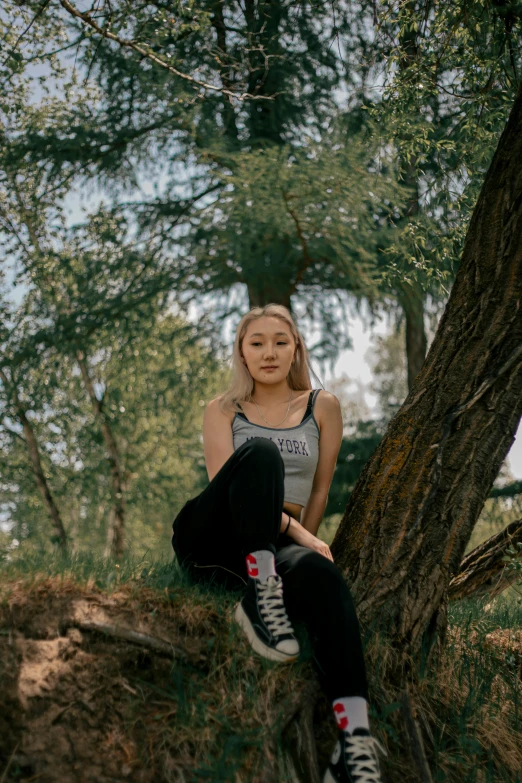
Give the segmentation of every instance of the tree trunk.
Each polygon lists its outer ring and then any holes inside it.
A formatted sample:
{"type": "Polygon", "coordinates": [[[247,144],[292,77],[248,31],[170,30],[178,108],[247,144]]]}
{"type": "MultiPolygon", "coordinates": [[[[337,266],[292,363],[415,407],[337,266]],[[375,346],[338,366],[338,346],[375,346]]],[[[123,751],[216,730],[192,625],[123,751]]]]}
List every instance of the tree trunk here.
{"type": "MultiPolygon", "coordinates": [[[[283,14],[283,7],[278,0],[266,0],[261,5],[251,0],[245,0],[245,14],[248,32],[251,36],[252,44],[247,53],[249,72],[247,92],[254,96],[274,95],[281,89],[279,68],[269,65],[269,57],[280,55],[282,50],[280,41],[281,33],[280,27],[283,14]]],[[[276,99],[262,101],[250,100],[248,107],[249,142],[253,149],[268,142],[279,145],[283,143],[283,122],[281,102],[276,99]]]]}
{"type": "Polygon", "coordinates": [[[29,455],[35,480],[45,508],[50,518],[56,541],[61,550],[65,552],[67,545],[67,538],[59,510],[52,495],[42,467],[38,443],[32,426],[26,415],[26,411],[18,397],[16,390],[9,381],[4,372],[0,369],[0,378],[6,387],[11,393],[17,416],[23,428],[25,441],[29,455]]]}
{"type": "Polygon", "coordinates": [[[77,359],[85,386],[92,404],[95,417],[99,424],[108,454],[111,476],[111,484],[113,504],[113,513],[108,532],[108,548],[113,557],[118,558],[122,556],[124,548],[125,516],[125,507],[124,502],[125,484],[118,447],[108,420],[103,409],[102,403],[96,396],[93,383],[90,376],[85,356],[82,351],[77,351],[77,359]]]}
{"type": "Polygon", "coordinates": [[[389,634],[391,646],[415,655],[425,640],[429,653],[435,641],[444,642],[448,588],[451,577],[457,573],[474,525],[514,439],[522,412],[522,87],[501,137],[472,216],[456,280],[429,354],[408,396],[356,484],[331,548],[336,562],[349,578],[362,622],[372,619],[389,634]]]}
{"type": "MultiPolygon", "coordinates": [[[[247,89],[250,95],[261,96],[276,95],[285,89],[279,68],[270,64],[271,58],[281,54],[281,23],[283,16],[281,3],[270,0],[260,5],[251,0],[245,0],[245,15],[248,30],[252,43],[247,53],[249,72],[247,89]]],[[[260,274],[259,269],[263,269],[265,253],[271,249],[264,247],[252,249],[252,261],[249,273],[244,273],[245,281],[247,285],[250,307],[261,307],[272,302],[283,305],[291,311],[291,294],[295,287],[292,281],[298,271],[293,268],[280,268],[275,261],[260,274]]],[[[248,106],[249,142],[253,150],[267,145],[282,145],[284,141],[284,120],[280,99],[259,101],[251,100],[248,106]]]]}
{"type": "Polygon", "coordinates": [[[52,495],[46,478],[43,471],[37,441],[32,427],[23,409],[19,409],[18,413],[20,421],[23,427],[26,442],[33,469],[33,473],[41,496],[52,523],[55,538],[60,548],[64,551],[67,545],[67,538],[61,517],[59,511],[52,495]]]}
{"type": "Polygon", "coordinates": [[[516,520],[508,525],[503,531],[494,535],[479,545],[465,556],[461,563],[459,572],[450,582],[448,595],[450,600],[458,600],[472,596],[476,598],[489,594],[490,599],[499,594],[520,579],[520,573],[515,569],[507,567],[507,563],[503,559],[510,544],[517,550],[517,544],[522,542],[522,520],[516,520]]]}
{"type": "Polygon", "coordinates": [[[258,281],[248,280],[247,285],[250,307],[262,307],[269,303],[275,303],[284,305],[292,312],[291,297],[290,292],[286,289],[282,291],[282,287],[277,290],[272,289],[273,281],[269,279],[264,281],[264,285],[258,281]]]}

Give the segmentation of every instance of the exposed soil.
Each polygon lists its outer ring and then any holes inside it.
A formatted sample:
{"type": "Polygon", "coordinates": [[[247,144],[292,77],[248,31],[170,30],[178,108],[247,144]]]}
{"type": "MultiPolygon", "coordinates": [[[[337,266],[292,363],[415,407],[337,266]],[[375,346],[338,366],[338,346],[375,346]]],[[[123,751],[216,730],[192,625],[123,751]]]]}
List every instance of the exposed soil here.
{"type": "MultiPolygon", "coordinates": [[[[155,617],[159,600],[140,590],[139,602],[129,589],[107,596],[92,590],[49,580],[29,590],[11,584],[0,608],[0,773],[2,783],[10,781],[78,783],[82,781],[149,781],[161,779],[155,774],[154,747],[148,746],[149,733],[144,734],[146,726],[167,711],[160,690],[170,679],[172,656],[101,632],[79,630],[94,623],[126,628],[159,638],[185,650],[191,665],[197,665],[208,638],[210,618],[188,618],[189,629],[186,616],[180,618],[175,602],[168,602],[161,613],[161,622],[155,617]]],[[[172,780],[177,778],[173,759],[172,780]]]]}

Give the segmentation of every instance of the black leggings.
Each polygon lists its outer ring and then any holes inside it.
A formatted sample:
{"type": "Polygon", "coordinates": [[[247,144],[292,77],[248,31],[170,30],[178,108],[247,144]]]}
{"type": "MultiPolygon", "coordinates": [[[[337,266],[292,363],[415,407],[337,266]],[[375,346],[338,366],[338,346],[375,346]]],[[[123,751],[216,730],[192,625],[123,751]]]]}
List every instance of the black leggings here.
{"type": "Polygon", "coordinates": [[[276,571],[282,577],[284,602],[291,623],[304,623],[314,652],[314,662],[318,677],[326,695],[332,701],[340,697],[360,696],[368,700],[368,688],[359,625],[351,593],[341,572],[335,564],[319,553],[297,544],[280,532],[284,495],[284,462],[276,445],[268,439],[256,437],[247,441],[233,453],[205,489],[197,496],[186,503],[174,521],[173,546],[180,564],[198,581],[215,581],[231,589],[247,583],[245,555],[256,550],[271,550],[275,555],[276,571]]]}

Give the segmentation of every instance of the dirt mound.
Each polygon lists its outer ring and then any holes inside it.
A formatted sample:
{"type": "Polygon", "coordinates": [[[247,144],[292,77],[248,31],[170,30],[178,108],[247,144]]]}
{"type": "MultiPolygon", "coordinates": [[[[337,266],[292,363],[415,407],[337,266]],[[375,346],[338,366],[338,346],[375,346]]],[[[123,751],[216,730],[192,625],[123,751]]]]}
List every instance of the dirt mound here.
{"type": "MultiPolygon", "coordinates": [[[[146,585],[138,577],[109,595],[93,583],[83,586],[64,578],[47,578],[32,583],[23,579],[0,582],[0,782],[68,783],[130,781],[138,783],[190,783],[204,779],[212,783],[258,782],[277,779],[270,771],[277,767],[275,738],[306,700],[314,678],[310,661],[293,666],[291,671],[254,655],[231,619],[236,596],[222,597],[211,591],[200,591],[181,583],[162,591],[146,585]]],[[[335,726],[327,699],[317,699],[318,733],[326,739],[318,746],[321,764],[325,766],[335,740],[335,726]]]]}
{"type": "MultiPolygon", "coordinates": [[[[186,612],[182,600],[164,602],[150,591],[140,589],[139,596],[129,587],[109,596],[57,580],[49,580],[31,589],[15,583],[4,589],[0,609],[0,660],[2,688],[0,694],[0,766],[2,782],[31,780],[71,782],[128,780],[145,782],[159,779],[155,772],[154,753],[154,733],[147,728],[176,705],[161,695],[171,679],[173,657],[182,657],[189,667],[196,667],[205,661],[205,649],[217,618],[207,611],[200,618],[186,612]]],[[[176,772],[176,762],[171,758],[171,780],[183,780],[182,771],[176,772]]]]}

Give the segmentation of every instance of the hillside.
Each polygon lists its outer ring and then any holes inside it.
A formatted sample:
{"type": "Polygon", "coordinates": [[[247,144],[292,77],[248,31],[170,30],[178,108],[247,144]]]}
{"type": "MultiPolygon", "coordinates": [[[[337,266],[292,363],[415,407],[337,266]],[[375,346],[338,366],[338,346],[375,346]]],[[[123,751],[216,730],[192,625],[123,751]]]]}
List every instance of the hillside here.
{"type": "MultiPolygon", "coordinates": [[[[302,661],[288,668],[269,663],[252,654],[229,617],[237,596],[191,585],[170,565],[96,563],[85,559],[66,565],[50,561],[45,573],[31,564],[6,567],[1,577],[0,596],[0,781],[33,781],[140,781],[264,783],[297,780],[290,757],[307,746],[307,713],[313,718],[319,769],[323,769],[337,735],[327,702],[316,694],[309,650],[305,644],[302,661]]],[[[465,620],[462,611],[458,625],[454,619],[445,663],[438,676],[427,675],[418,694],[419,720],[434,780],[521,781],[517,774],[522,764],[522,727],[513,705],[521,695],[521,631],[491,631],[513,620],[512,610],[499,608],[496,617],[465,620]]],[[[373,701],[371,723],[389,755],[382,762],[385,780],[396,780],[399,773],[405,783],[416,779],[396,694],[383,692],[378,675],[385,670],[386,656],[375,639],[365,642],[373,701]]]]}

